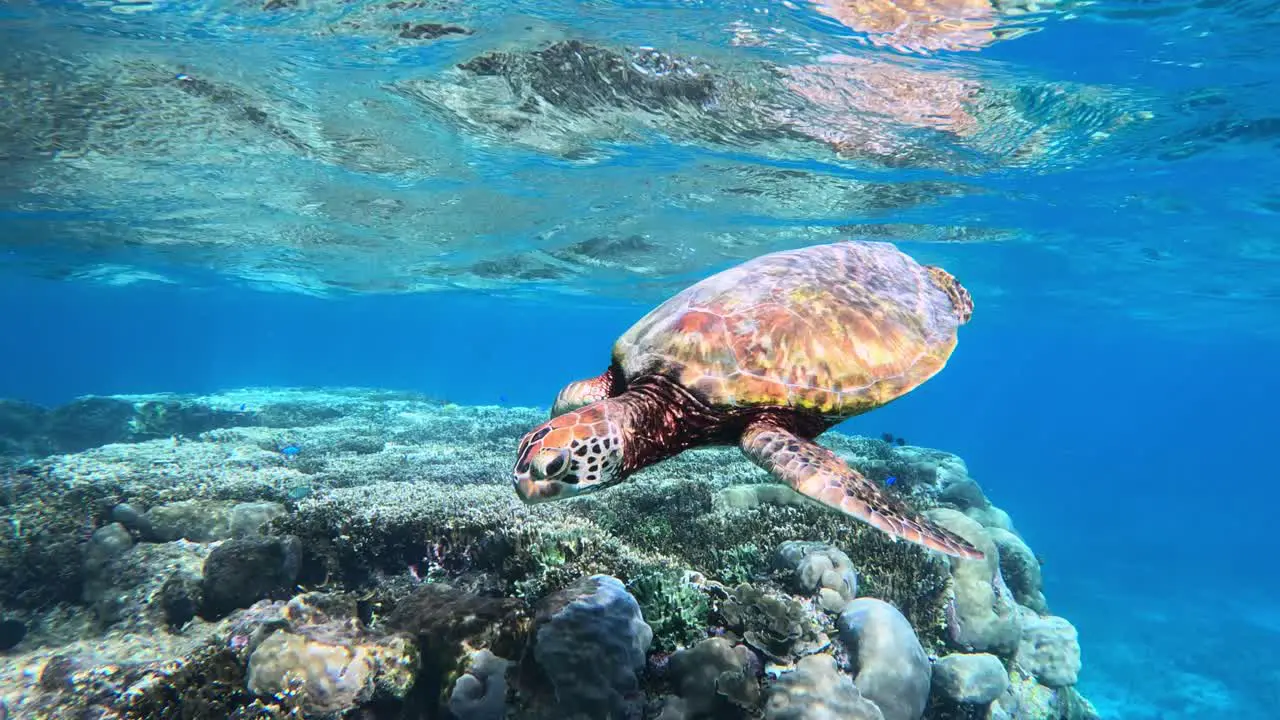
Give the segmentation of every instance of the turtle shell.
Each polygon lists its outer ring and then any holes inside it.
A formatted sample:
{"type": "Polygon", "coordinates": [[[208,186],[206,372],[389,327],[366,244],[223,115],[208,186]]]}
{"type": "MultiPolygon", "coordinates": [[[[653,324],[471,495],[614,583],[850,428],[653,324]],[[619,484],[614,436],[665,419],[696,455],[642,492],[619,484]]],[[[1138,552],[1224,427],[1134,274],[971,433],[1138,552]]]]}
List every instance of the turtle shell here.
{"type": "Polygon", "coordinates": [[[850,241],[766,254],[696,283],[649,312],[615,342],[613,359],[627,381],[646,374],[664,374],[718,408],[780,406],[838,417],[860,414],[902,396],[942,370],[956,344],[958,327],[968,321],[973,308],[968,292],[945,270],[920,264],[889,243],[850,241]]]}

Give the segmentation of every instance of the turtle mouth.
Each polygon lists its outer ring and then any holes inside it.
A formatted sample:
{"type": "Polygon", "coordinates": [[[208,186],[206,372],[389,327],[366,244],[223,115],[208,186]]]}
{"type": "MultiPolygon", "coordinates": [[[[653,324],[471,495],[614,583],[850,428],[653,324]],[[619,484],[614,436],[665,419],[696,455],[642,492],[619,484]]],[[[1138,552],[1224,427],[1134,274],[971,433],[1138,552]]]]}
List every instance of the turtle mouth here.
{"type": "Polygon", "coordinates": [[[537,480],[527,475],[513,474],[513,483],[516,493],[525,504],[535,504],[572,496],[571,487],[557,481],[537,480]]]}

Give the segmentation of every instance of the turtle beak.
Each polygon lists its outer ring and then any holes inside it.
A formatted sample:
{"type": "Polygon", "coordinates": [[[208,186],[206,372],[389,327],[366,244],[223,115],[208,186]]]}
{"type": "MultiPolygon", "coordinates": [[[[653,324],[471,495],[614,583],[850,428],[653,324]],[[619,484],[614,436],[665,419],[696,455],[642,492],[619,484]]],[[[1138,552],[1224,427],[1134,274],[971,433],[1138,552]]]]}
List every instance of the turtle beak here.
{"type": "Polygon", "coordinates": [[[560,483],[536,480],[528,474],[513,473],[513,485],[518,496],[527,504],[535,504],[555,499],[560,493],[560,483]]]}

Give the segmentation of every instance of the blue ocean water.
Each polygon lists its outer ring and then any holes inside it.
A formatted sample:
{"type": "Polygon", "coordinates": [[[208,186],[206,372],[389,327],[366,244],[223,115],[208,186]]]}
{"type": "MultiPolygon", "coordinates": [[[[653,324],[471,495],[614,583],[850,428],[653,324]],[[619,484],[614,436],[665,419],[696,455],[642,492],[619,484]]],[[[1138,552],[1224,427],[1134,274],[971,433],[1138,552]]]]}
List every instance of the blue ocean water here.
{"type": "Polygon", "coordinates": [[[1046,3],[1007,17],[1026,33],[973,50],[886,48],[803,3],[618,2],[437,4],[403,11],[372,3],[189,2],[10,2],[0,13],[0,43],[11,50],[0,73],[0,259],[0,396],[53,405],[85,393],[204,392],[246,386],[366,386],[416,390],[460,403],[548,406],[562,384],[603,370],[611,341],[671,290],[758,253],[847,237],[888,239],[922,260],[941,262],[972,289],[977,311],[946,371],[908,397],[840,428],[874,436],[886,430],[959,455],[1043,559],[1050,605],[1078,627],[1085,658],[1079,687],[1108,719],[1273,718],[1279,705],[1280,582],[1273,569],[1277,469],[1270,456],[1280,391],[1280,283],[1279,54],[1272,44],[1280,13],[1268,2],[1046,3]],[[495,88],[457,76],[457,65],[491,50],[524,51],[569,38],[604,47],[647,47],[694,58],[742,84],[713,101],[670,109],[652,95],[634,103],[554,103],[546,86],[495,88]],[[790,87],[813,104],[754,96],[763,64],[800,65],[834,53],[884,65],[824,94],[790,87]],[[743,114],[752,109],[815,114],[773,137],[743,114]],[[466,28],[422,43],[391,31],[427,20],[466,28]],[[956,111],[947,83],[976,82],[979,111],[956,111]],[[870,124],[838,130],[857,150],[835,153],[824,132],[857,115],[870,124]],[[540,113],[520,115],[520,92],[544,97],[540,113]]]}

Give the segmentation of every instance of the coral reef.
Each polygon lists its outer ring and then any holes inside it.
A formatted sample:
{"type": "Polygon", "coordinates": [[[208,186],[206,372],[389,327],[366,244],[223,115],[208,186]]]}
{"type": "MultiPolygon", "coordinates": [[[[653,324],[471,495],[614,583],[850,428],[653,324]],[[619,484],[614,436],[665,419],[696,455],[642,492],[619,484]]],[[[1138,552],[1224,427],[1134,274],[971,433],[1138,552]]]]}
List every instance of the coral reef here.
{"type": "MultiPolygon", "coordinates": [[[[524,506],[506,477],[519,436],[546,415],[534,409],[452,406],[416,396],[358,390],[246,390],[209,397],[125,397],[85,400],[60,411],[65,437],[95,438],[107,444],[25,459],[3,474],[0,496],[10,528],[0,535],[2,634],[0,696],[12,717],[177,719],[323,717],[408,718],[863,718],[943,720],[973,717],[1037,720],[1097,717],[1074,687],[1081,664],[1079,640],[1068,620],[1048,614],[1038,562],[1007,516],[982,493],[959,458],[934,450],[832,434],[822,440],[876,481],[896,477],[891,490],[988,552],[983,561],[948,559],[789,496],[730,448],[687,452],[610,491],[564,503],[524,506]],[[181,435],[131,429],[139,416],[155,427],[194,429],[181,435]]],[[[32,447],[27,408],[5,404],[6,446],[32,447]]]]}

